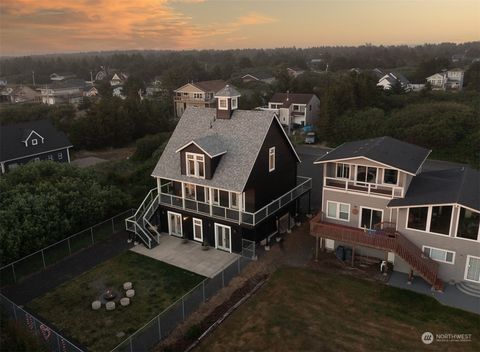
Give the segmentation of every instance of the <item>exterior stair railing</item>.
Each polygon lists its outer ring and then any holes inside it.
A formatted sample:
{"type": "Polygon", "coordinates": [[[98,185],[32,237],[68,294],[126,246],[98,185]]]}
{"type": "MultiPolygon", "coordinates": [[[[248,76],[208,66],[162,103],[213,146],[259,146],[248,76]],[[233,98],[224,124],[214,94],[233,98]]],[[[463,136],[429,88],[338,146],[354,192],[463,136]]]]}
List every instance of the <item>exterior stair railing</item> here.
{"type": "Polygon", "coordinates": [[[136,234],[144,243],[149,249],[153,248],[155,245],[155,241],[158,245],[160,235],[155,226],[151,225],[150,219],[158,207],[158,192],[156,188],[150,190],[138,208],[134,215],[126,219],[126,229],[136,234]]]}

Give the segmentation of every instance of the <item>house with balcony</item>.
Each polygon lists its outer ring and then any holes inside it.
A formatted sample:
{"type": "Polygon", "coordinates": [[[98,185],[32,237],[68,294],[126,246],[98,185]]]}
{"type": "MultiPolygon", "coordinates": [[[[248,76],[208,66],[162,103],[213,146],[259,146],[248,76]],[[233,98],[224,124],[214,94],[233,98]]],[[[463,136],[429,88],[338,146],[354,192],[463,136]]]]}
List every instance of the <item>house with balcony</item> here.
{"type": "Polygon", "coordinates": [[[291,128],[301,126],[312,125],[319,118],[320,100],[315,94],[293,93],[287,92],[285,93],[275,93],[269,101],[268,108],[276,112],[282,125],[291,128]]]}
{"type": "Polygon", "coordinates": [[[468,167],[436,171],[422,171],[423,165],[430,152],[426,149],[388,137],[383,137],[345,143],[318,159],[315,164],[323,166],[322,210],[311,222],[311,234],[317,238],[317,247],[335,251],[340,246],[348,247],[355,255],[369,256],[391,263],[393,270],[408,273],[411,278],[416,275],[421,277],[435,288],[441,290],[445,282],[456,283],[460,285],[480,284],[480,235],[479,231],[480,213],[480,173],[468,167]]]}
{"type": "Polygon", "coordinates": [[[275,113],[271,111],[247,111],[238,109],[239,92],[228,85],[214,95],[218,102],[215,108],[186,108],[152,174],[158,186],[149,193],[135,215],[127,220],[127,230],[134,232],[150,249],[159,244],[161,236],[177,236],[228,252],[241,252],[246,243],[265,243],[278,234],[289,230],[294,224],[293,218],[298,212],[300,198],[311,191],[311,179],[297,176],[297,165],[300,159],[285,133],[275,113]]]}
{"type": "Polygon", "coordinates": [[[42,103],[49,105],[53,105],[63,103],[77,104],[81,102],[84,95],[84,91],[87,87],[84,80],[76,79],[68,79],[70,80],[55,81],[54,83],[46,85],[43,87],[39,88],[41,95],[42,103]]]}
{"type": "Polygon", "coordinates": [[[426,80],[431,86],[432,90],[455,90],[459,91],[463,89],[464,70],[457,68],[447,70],[443,70],[442,72],[436,73],[426,78],[426,80]]]}
{"type": "Polygon", "coordinates": [[[38,120],[18,123],[4,124],[0,125],[0,174],[5,173],[21,165],[31,162],[35,162],[47,160],[65,163],[70,163],[70,158],[69,149],[72,148],[72,144],[64,133],[56,129],[49,120],[38,120]]]}
{"type": "Polygon", "coordinates": [[[219,91],[228,84],[222,80],[211,80],[209,81],[203,81],[188,83],[174,91],[174,108],[176,117],[180,118],[184,112],[188,107],[205,108],[214,108],[216,105],[215,93],[219,91]]]}

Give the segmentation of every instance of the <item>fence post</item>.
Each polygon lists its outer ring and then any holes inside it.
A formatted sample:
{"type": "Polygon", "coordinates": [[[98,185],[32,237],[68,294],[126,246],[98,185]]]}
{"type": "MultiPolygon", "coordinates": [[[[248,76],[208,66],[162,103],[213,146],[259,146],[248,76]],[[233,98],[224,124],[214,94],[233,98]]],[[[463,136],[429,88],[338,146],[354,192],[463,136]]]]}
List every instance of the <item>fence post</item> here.
{"type": "Polygon", "coordinates": [[[44,254],[43,248],[41,251],[43,264],[45,270],[46,266],[44,254]]]}
{"type": "Polygon", "coordinates": [[[12,271],[14,282],[15,283],[17,282],[16,277],[15,271],[14,268],[14,264],[12,264],[11,267],[12,267],[12,271]]]}
{"type": "Polygon", "coordinates": [[[112,233],[115,233],[114,219],[113,216],[111,221],[112,223],[112,233]]]}
{"type": "Polygon", "coordinates": [[[71,251],[70,238],[67,238],[67,241],[69,252],[70,257],[72,253],[71,251]]]}
{"type": "Polygon", "coordinates": [[[160,313],[158,316],[158,328],[159,336],[159,340],[160,342],[162,338],[161,329],[161,324],[160,313]]]}
{"type": "Polygon", "coordinates": [[[91,235],[92,245],[94,245],[94,240],[93,227],[90,228],[91,235]]]}

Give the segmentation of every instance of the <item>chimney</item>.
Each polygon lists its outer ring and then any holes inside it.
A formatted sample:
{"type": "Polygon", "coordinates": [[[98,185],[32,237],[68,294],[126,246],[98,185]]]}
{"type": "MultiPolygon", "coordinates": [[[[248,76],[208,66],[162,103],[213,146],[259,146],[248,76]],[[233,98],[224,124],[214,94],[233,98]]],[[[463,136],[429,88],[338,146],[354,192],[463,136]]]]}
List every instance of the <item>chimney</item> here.
{"type": "Polygon", "coordinates": [[[217,103],[216,116],[217,119],[230,119],[232,115],[233,111],[238,109],[238,100],[241,95],[235,88],[227,85],[215,94],[215,98],[217,99],[217,103]]]}

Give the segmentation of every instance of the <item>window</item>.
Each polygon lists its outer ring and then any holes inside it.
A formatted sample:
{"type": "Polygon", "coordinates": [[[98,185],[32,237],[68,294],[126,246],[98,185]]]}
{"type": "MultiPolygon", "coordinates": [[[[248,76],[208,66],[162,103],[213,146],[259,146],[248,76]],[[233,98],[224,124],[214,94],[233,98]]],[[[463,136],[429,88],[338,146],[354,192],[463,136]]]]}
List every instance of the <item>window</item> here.
{"type": "Polygon", "coordinates": [[[452,206],[429,206],[427,207],[419,207],[409,208],[407,224],[407,228],[419,230],[448,236],[450,232],[450,227],[452,211],[452,206]]]}
{"type": "Polygon", "coordinates": [[[194,240],[202,242],[203,240],[203,223],[201,219],[193,218],[193,234],[194,240]]]}
{"type": "Polygon", "coordinates": [[[269,147],[269,172],[271,172],[275,170],[275,147],[271,147],[270,149],[269,147]]]}
{"type": "Polygon", "coordinates": [[[371,183],[376,183],[377,168],[372,167],[358,166],[357,169],[357,175],[356,180],[360,182],[371,183]]]}
{"type": "Polygon", "coordinates": [[[457,232],[457,237],[475,240],[479,240],[478,239],[480,220],[480,213],[477,213],[462,207],[460,210],[458,225],[457,232]]]}
{"type": "Polygon", "coordinates": [[[450,225],[452,210],[452,206],[433,206],[431,211],[431,215],[430,232],[433,232],[446,235],[449,235],[450,231],[450,225]]]}
{"type": "Polygon", "coordinates": [[[38,157],[36,157],[32,160],[35,162],[36,162],[40,161],[40,158],[38,157]]]}
{"type": "Polygon", "coordinates": [[[397,185],[398,179],[398,171],[393,169],[385,169],[384,172],[383,183],[397,185]]]}
{"type": "Polygon", "coordinates": [[[201,99],[203,97],[202,93],[193,93],[194,100],[195,99],[201,99]]]}
{"type": "Polygon", "coordinates": [[[350,173],[350,165],[341,163],[337,163],[336,166],[337,166],[336,173],[336,177],[338,178],[342,178],[349,179],[350,173]]]}
{"type": "Polygon", "coordinates": [[[195,185],[193,184],[185,183],[184,185],[184,189],[185,195],[184,193],[185,198],[193,199],[194,200],[196,199],[195,190],[195,185]]]}
{"type": "Polygon", "coordinates": [[[232,109],[236,109],[238,107],[238,103],[237,98],[233,98],[232,97],[231,104],[232,109]]]}
{"type": "Polygon", "coordinates": [[[212,203],[216,205],[219,205],[220,203],[219,190],[217,189],[212,189],[213,195],[212,203]]]}
{"type": "Polygon", "coordinates": [[[427,226],[428,208],[429,207],[417,207],[415,208],[409,208],[408,218],[408,222],[407,227],[413,229],[421,230],[426,231],[427,226]]]}
{"type": "Polygon", "coordinates": [[[423,251],[425,255],[426,255],[432,259],[437,261],[451,264],[455,264],[454,263],[455,252],[445,250],[432,247],[424,246],[423,247],[423,251]]]}
{"type": "Polygon", "coordinates": [[[221,99],[219,99],[219,108],[223,110],[227,110],[227,99],[223,98],[221,99]]]}
{"type": "Polygon", "coordinates": [[[49,160],[53,160],[53,154],[52,156],[51,154],[47,156],[48,161],[49,160]]]}
{"type": "Polygon", "coordinates": [[[32,145],[37,145],[38,144],[38,140],[36,139],[32,139],[32,145]]]}
{"type": "Polygon", "coordinates": [[[293,110],[295,111],[299,111],[300,110],[300,106],[298,105],[293,105],[293,110]]]}
{"type": "Polygon", "coordinates": [[[200,178],[204,178],[205,176],[205,160],[204,155],[199,154],[187,153],[186,154],[186,163],[187,163],[186,167],[187,175],[200,178]]]}
{"type": "Polygon", "coordinates": [[[62,160],[63,158],[63,152],[62,154],[61,152],[57,154],[57,156],[58,160],[62,160]]]}
{"type": "Polygon", "coordinates": [[[350,204],[349,204],[327,201],[327,217],[330,218],[345,221],[349,221],[350,208],[350,204]]]}
{"type": "Polygon", "coordinates": [[[231,192],[230,195],[230,207],[234,209],[238,209],[239,208],[238,199],[238,194],[236,193],[231,192]]]}

